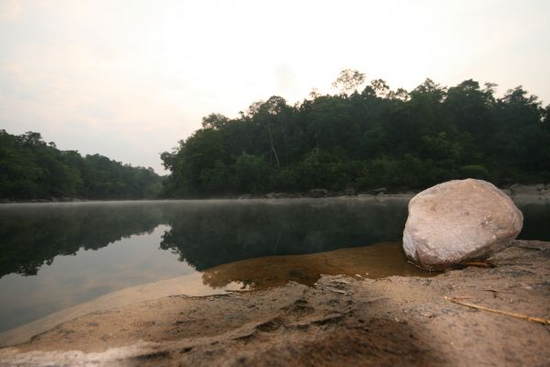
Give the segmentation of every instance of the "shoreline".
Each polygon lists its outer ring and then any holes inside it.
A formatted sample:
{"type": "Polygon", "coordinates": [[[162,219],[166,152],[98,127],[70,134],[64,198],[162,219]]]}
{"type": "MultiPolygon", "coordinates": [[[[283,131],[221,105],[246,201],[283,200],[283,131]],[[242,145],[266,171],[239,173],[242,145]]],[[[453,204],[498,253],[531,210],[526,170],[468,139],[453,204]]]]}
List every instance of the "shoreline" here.
{"type": "Polygon", "coordinates": [[[284,255],[275,255],[245,259],[219,265],[194,273],[123,288],[100,296],[94,299],[59,310],[27,323],[0,332],[0,347],[19,344],[29,341],[33,335],[40,334],[62,323],[92,312],[98,312],[178,294],[195,297],[229,294],[231,292],[264,290],[283,286],[292,281],[312,286],[324,275],[345,275],[358,278],[378,279],[395,275],[429,277],[437,274],[422,270],[406,261],[400,242],[384,242],[363,246],[359,246],[306,254],[284,255]]]}
{"type": "MultiPolygon", "coordinates": [[[[307,192],[294,193],[274,192],[263,194],[253,194],[225,195],[217,197],[173,198],[152,198],[130,199],[91,199],[69,198],[37,199],[17,201],[13,201],[6,199],[0,199],[0,205],[5,204],[28,204],[51,203],[71,203],[104,202],[131,202],[152,201],[150,202],[173,201],[234,200],[288,199],[311,199],[336,198],[411,198],[423,190],[400,190],[394,191],[381,188],[358,192],[332,191],[324,189],[314,189],[307,192]]],[[[520,184],[515,184],[498,188],[512,198],[526,198],[531,199],[536,198],[540,200],[550,200],[550,184],[544,184],[543,183],[526,185],[520,184]]]]}
{"type": "Polygon", "coordinates": [[[477,305],[544,318],[550,317],[550,242],[517,240],[510,247],[492,257],[495,268],[468,267],[460,270],[450,270],[430,278],[394,276],[377,280],[325,275],[312,287],[294,283],[265,290],[198,297],[173,295],[92,313],[64,322],[20,345],[0,349],[0,361],[6,366],[40,366],[53,363],[70,364],[161,366],[184,365],[311,365],[330,366],[368,364],[378,365],[433,366],[506,365],[510,366],[543,365],[550,359],[550,326],[468,308],[448,301],[443,297],[459,297],[477,305]]]}

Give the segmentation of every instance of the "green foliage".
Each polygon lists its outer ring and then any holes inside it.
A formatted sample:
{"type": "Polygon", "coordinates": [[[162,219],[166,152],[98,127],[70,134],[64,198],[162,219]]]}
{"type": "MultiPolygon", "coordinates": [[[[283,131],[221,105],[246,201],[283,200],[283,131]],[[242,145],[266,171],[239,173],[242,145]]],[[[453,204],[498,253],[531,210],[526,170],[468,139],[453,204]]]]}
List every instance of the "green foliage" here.
{"type": "Polygon", "coordinates": [[[488,169],[482,165],[465,165],[467,166],[462,166],[460,169],[460,173],[463,178],[467,178],[486,179],[491,176],[490,175],[488,169]]]}
{"type": "Polygon", "coordinates": [[[483,86],[471,79],[448,88],[428,79],[410,92],[400,88],[393,91],[383,80],[373,80],[360,91],[359,87],[365,84],[364,74],[351,70],[344,70],[333,85],[341,91],[336,95],[322,95],[315,93],[301,103],[290,107],[282,97],[274,96],[263,102],[255,102],[239,118],[231,119],[214,113],[203,119],[203,127],[182,143],[171,153],[164,153],[161,157],[171,174],[164,183],[165,196],[205,196],[221,194],[263,193],[271,191],[303,192],[313,188],[324,188],[337,191],[353,188],[363,190],[384,186],[390,189],[421,189],[442,181],[464,177],[484,178],[497,184],[547,182],[550,176],[550,106],[543,108],[539,100],[520,87],[510,90],[500,99],[494,95],[495,84],[487,83],[483,86]]]}
{"type": "Polygon", "coordinates": [[[236,160],[234,166],[234,186],[237,187],[246,192],[255,193],[259,193],[265,191],[269,186],[269,180],[271,168],[265,161],[263,157],[259,156],[242,153],[236,160]]]}
{"type": "Polygon", "coordinates": [[[317,188],[322,188],[337,189],[346,185],[350,180],[345,163],[339,156],[322,151],[317,148],[315,148],[305,155],[304,159],[299,162],[296,168],[297,176],[298,181],[303,188],[307,190],[317,188]]]}
{"type": "Polygon", "coordinates": [[[149,198],[156,197],[162,188],[161,179],[151,168],[135,167],[111,160],[106,157],[96,154],[83,157],[76,151],[61,151],[57,149],[54,143],[47,143],[43,141],[40,134],[35,132],[29,132],[18,136],[9,134],[4,130],[0,130],[0,199],[20,200],[39,199],[79,198],[92,199],[126,199],[149,198]]]}

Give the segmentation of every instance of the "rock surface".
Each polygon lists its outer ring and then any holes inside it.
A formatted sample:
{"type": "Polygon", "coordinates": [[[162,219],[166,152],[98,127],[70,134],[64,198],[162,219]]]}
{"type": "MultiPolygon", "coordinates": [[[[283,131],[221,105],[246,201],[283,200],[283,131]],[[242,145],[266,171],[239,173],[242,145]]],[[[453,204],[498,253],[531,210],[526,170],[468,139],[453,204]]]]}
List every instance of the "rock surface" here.
{"type": "Polygon", "coordinates": [[[422,267],[430,270],[441,269],[468,261],[484,258],[504,248],[520,233],[523,223],[523,215],[508,196],[493,185],[485,181],[472,179],[448,181],[432,187],[416,195],[409,203],[409,213],[403,236],[403,245],[406,255],[422,267]]]}

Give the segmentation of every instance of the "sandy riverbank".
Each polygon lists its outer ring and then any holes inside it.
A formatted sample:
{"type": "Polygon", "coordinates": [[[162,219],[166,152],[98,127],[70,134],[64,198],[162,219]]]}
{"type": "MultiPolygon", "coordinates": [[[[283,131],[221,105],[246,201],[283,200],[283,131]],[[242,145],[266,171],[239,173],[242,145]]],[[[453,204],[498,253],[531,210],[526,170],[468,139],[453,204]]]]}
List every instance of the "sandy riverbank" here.
{"type": "Polygon", "coordinates": [[[86,365],[129,366],[265,365],[274,366],[310,365],[315,366],[368,365],[433,366],[548,366],[550,359],[550,326],[469,308],[449,302],[444,297],[461,297],[468,302],[493,308],[550,319],[550,242],[516,241],[515,246],[492,257],[495,268],[468,268],[450,271],[431,278],[417,277],[390,277],[377,280],[335,276],[324,276],[312,287],[295,283],[256,292],[238,292],[228,295],[197,297],[176,295],[91,313],[63,323],[35,337],[29,342],[0,350],[0,366],[86,365]]]}

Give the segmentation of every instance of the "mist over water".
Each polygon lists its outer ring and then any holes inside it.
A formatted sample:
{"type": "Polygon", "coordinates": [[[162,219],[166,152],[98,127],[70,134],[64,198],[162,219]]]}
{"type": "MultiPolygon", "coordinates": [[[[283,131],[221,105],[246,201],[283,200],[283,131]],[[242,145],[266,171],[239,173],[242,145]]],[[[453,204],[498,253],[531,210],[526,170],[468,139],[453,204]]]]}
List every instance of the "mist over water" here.
{"type": "MultiPolygon", "coordinates": [[[[407,214],[407,199],[331,198],[332,199],[153,201],[96,202],[52,204],[18,204],[0,205],[0,331],[9,329],[49,314],[114,291],[137,285],[176,277],[202,273],[202,287],[224,290],[230,284],[238,284],[251,289],[280,285],[291,280],[311,285],[323,274],[368,274],[372,277],[415,274],[401,255],[399,243],[407,214]],[[332,253],[294,257],[289,255],[313,254],[352,247],[332,253]],[[378,243],[391,242],[383,245],[364,247],[378,243]]],[[[550,240],[550,205],[546,203],[529,203],[520,206],[525,216],[525,226],[520,238],[550,240]]]]}

